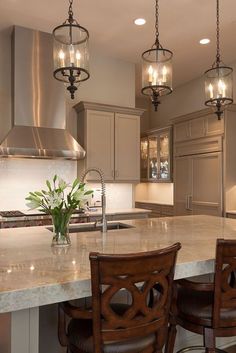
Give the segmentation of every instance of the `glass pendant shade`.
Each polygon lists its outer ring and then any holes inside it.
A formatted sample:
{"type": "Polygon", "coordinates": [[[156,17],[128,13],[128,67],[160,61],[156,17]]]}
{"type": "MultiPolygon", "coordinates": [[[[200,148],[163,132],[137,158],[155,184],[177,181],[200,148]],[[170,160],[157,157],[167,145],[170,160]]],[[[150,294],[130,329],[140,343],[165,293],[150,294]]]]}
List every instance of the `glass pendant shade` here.
{"type": "Polygon", "coordinates": [[[141,93],[147,96],[150,96],[156,112],[158,107],[160,103],[159,98],[172,92],[172,60],[173,54],[169,49],[164,49],[160,43],[159,36],[159,0],[155,0],[155,19],[156,17],[155,26],[155,41],[151,48],[147,50],[142,53],[142,88],[141,93]]]}
{"type": "Polygon", "coordinates": [[[216,59],[214,63],[210,69],[205,72],[205,105],[212,107],[219,120],[220,120],[224,110],[226,106],[233,103],[233,69],[227,66],[222,62],[220,52],[220,24],[219,17],[220,13],[219,6],[219,0],[216,0],[216,59]]]}
{"type": "Polygon", "coordinates": [[[215,107],[219,104],[223,107],[224,106],[233,103],[233,69],[229,67],[225,66],[218,66],[208,70],[205,73],[205,94],[206,100],[205,104],[208,106],[215,107]]]}
{"type": "Polygon", "coordinates": [[[156,111],[159,103],[158,98],[161,96],[169,94],[172,92],[172,59],[173,53],[169,50],[161,48],[153,48],[146,51],[142,54],[142,93],[151,97],[156,111]]]}
{"type": "MultiPolygon", "coordinates": [[[[58,80],[68,84],[67,89],[70,93],[72,99],[79,83],[86,80],[90,77],[89,70],[89,52],[88,48],[89,36],[89,32],[83,27],[79,25],[73,17],[72,7],[69,10],[69,18],[61,25],[60,25],[53,30],[53,53],[54,59],[54,77],[58,80]]],[[[72,1],[70,1],[70,6],[72,6],[72,1]]]]}

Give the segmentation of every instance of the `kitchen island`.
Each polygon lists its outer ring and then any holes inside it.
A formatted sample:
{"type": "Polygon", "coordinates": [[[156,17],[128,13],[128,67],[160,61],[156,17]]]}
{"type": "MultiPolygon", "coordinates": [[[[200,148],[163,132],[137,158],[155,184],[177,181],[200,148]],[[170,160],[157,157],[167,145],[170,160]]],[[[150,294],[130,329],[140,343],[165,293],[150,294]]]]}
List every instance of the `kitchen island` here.
{"type": "Polygon", "coordinates": [[[203,274],[212,273],[214,269],[215,246],[217,238],[236,239],[236,220],[209,216],[184,216],[166,218],[125,221],[131,227],[126,229],[112,230],[106,234],[102,234],[98,231],[74,233],[71,234],[72,245],[67,251],[63,251],[51,248],[52,233],[46,227],[40,227],[9,229],[0,229],[0,314],[11,312],[11,353],[38,353],[38,332],[39,322],[38,307],[48,304],[90,296],[90,272],[88,255],[91,251],[95,251],[112,254],[119,253],[128,253],[149,251],[166,247],[178,241],[183,245],[178,255],[175,278],[183,278],[203,274]]]}

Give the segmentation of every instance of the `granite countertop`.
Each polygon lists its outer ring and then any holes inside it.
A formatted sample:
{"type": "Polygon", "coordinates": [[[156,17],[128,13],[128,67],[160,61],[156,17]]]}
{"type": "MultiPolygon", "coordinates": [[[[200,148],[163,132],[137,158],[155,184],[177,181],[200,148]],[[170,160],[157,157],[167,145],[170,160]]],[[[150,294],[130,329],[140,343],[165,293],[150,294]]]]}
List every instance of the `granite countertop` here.
{"type": "Polygon", "coordinates": [[[57,251],[51,247],[52,233],[45,227],[5,229],[0,230],[0,313],[7,312],[59,302],[87,296],[90,294],[90,271],[88,254],[92,251],[96,251],[109,254],[143,252],[166,247],[178,241],[183,245],[178,256],[175,278],[180,278],[209,273],[213,272],[216,238],[236,239],[236,220],[210,216],[183,216],[179,217],[172,217],[124,221],[135,228],[112,230],[105,235],[99,231],[75,233],[71,234],[72,245],[67,252],[57,251]]]}
{"type": "MultiPolygon", "coordinates": [[[[37,220],[46,219],[52,217],[49,215],[45,214],[42,212],[35,210],[21,210],[24,214],[23,216],[11,217],[6,217],[0,216],[0,222],[13,222],[20,221],[37,220]]],[[[125,208],[123,209],[107,209],[106,211],[106,215],[111,215],[130,214],[143,214],[151,212],[151,211],[145,209],[135,208],[125,208]]],[[[85,217],[100,216],[102,215],[102,211],[101,207],[95,208],[92,207],[91,210],[86,211],[82,213],[73,214],[72,217],[85,217]]]]}

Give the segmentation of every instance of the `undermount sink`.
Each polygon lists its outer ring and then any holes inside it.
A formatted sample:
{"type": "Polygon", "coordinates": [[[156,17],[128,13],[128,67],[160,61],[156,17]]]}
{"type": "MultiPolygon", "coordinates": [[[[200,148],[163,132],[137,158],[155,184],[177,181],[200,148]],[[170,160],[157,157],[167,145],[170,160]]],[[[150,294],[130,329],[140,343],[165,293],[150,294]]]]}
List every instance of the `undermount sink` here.
{"type": "MultiPolygon", "coordinates": [[[[92,224],[77,224],[75,225],[70,225],[69,228],[69,233],[85,232],[89,232],[101,230],[101,226],[98,225],[96,226],[92,224]]],[[[123,229],[134,228],[134,226],[127,224],[119,222],[115,222],[113,223],[108,223],[107,225],[107,229],[110,230],[116,230],[123,229]]],[[[53,227],[48,227],[46,228],[52,232],[53,232],[53,227]]]]}

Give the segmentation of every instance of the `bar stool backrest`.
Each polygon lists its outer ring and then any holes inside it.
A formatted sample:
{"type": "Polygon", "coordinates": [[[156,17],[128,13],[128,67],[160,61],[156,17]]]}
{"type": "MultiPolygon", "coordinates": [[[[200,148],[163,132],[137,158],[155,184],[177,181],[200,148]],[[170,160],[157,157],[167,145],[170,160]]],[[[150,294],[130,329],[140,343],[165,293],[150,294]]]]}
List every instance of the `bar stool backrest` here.
{"type": "Polygon", "coordinates": [[[236,240],[231,240],[217,239],[216,253],[215,276],[214,298],[213,319],[213,328],[230,327],[236,327],[236,263],[236,240]],[[235,319],[232,319],[232,314],[228,319],[226,315],[220,315],[223,313],[227,314],[228,310],[235,310],[235,319]]]}
{"type": "Polygon", "coordinates": [[[153,333],[157,334],[157,345],[163,346],[166,336],[170,307],[172,288],[177,252],[181,246],[178,242],[172,246],[161,250],[135,254],[121,255],[108,255],[96,253],[90,253],[92,293],[94,352],[98,353],[102,352],[102,345],[104,341],[116,341],[134,339],[143,336],[147,336],[153,333]],[[130,305],[123,310],[115,311],[112,301],[118,295],[116,294],[125,290],[128,292],[131,299],[130,305]]]}

